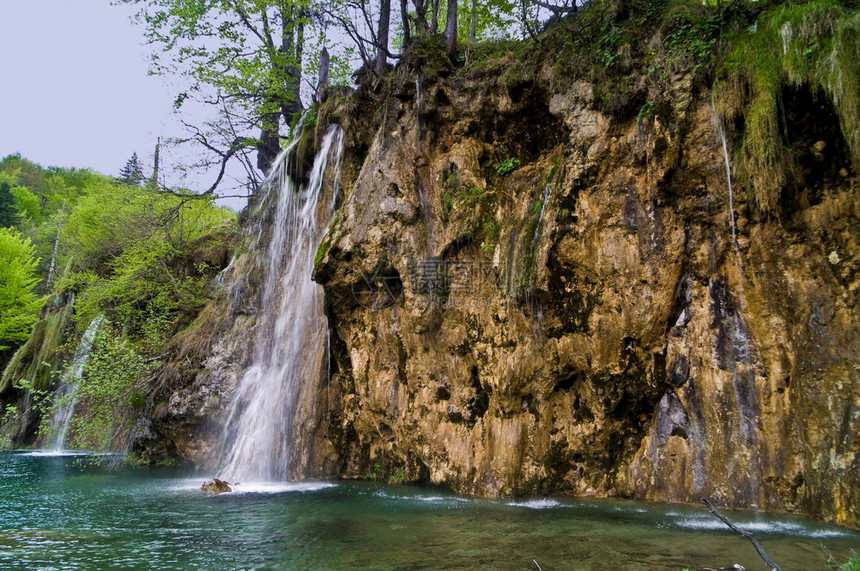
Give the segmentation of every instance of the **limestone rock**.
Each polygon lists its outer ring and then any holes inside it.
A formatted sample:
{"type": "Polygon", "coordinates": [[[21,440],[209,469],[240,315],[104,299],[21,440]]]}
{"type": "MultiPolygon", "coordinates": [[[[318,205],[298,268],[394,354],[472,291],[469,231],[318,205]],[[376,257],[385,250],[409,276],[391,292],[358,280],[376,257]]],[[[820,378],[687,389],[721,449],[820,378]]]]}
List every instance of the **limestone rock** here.
{"type": "Polygon", "coordinates": [[[201,490],[207,493],[215,495],[219,494],[228,493],[233,491],[228,482],[226,482],[215,477],[212,481],[204,481],[201,487],[201,490]]]}
{"type": "MultiPolygon", "coordinates": [[[[341,181],[343,198],[315,267],[315,279],[324,286],[330,334],[330,377],[298,405],[292,476],[365,478],[401,474],[406,481],[429,481],[465,493],[489,495],[532,493],[620,496],[689,503],[705,496],[724,506],[796,511],[860,527],[860,214],[860,186],[850,164],[839,165],[846,173],[809,198],[790,200],[781,216],[761,217],[742,191],[734,194],[737,243],[733,242],[725,161],[708,90],[684,73],[654,97],[654,119],[607,115],[586,84],[563,85],[544,72],[517,85],[492,77],[451,76],[422,86],[419,107],[413,77],[399,77],[381,110],[362,105],[367,94],[353,94],[319,112],[318,129],[335,120],[348,131],[341,181]]],[[[210,342],[178,352],[165,387],[163,418],[154,422],[150,446],[199,465],[212,464],[215,436],[225,420],[260,307],[255,306],[268,213],[261,201],[246,212],[250,245],[213,312],[210,342]]]]}

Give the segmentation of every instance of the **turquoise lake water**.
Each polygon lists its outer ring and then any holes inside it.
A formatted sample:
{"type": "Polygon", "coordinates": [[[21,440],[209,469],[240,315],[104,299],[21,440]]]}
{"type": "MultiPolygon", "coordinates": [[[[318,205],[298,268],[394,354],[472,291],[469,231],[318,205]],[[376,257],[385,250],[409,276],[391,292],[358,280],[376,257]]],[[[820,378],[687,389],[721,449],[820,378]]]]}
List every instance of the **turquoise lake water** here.
{"type": "MultiPolygon", "coordinates": [[[[506,569],[667,570],[718,568],[740,562],[750,571],[766,568],[747,540],[729,530],[703,507],[654,504],[630,501],[535,498],[497,501],[462,497],[435,489],[343,482],[253,486],[220,496],[206,496],[199,489],[203,476],[188,478],[172,470],[103,469],[96,457],[15,452],[0,453],[0,569],[374,569],[385,570],[452,569],[506,569]]],[[[738,524],[755,533],[765,550],[785,571],[827,569],[825,549],[842,562],[860,547],[860,533],[794,516],[727,512],[738,524]]]]}

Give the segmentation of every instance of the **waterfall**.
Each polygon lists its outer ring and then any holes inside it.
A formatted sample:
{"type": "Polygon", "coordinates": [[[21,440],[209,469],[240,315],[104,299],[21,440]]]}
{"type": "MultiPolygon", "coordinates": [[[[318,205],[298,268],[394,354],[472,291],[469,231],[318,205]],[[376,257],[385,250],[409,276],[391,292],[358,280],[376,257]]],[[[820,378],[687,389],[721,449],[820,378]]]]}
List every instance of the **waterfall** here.
{"type": "Polygon", "coordinates": [[[731,223],[732,239],[733,245],[737,250],[737,243],[736,226],[733,203],[733,191],[730,162],[727,146],[727,142],[725,132],[715,113],[716,129],[721,142],[725,162],[725,166],[729,196],[730,219],[731,223]]]}
{"type": "Polygon", "coordinates": [[[534,233],[531,248],[530,255],[534,255],[535,248],[536,248],[541,226],[547,205],[549,196],[550,186],[547,184],[542,196],[542,203],[534,233]]]}
{"type": "Polygon", "coordinates": [[[59,451],[64,450],[64,446],[70,427],[84,370],[88,361],[94,340],[104,316],[100,314],[89,324],[78,345],[72,362],[58,389],[54,394],[54,402],[49,432],[43,447],[47,449],[59,451]]]}
{"type": "Polygon", "coordinates": [[[421,124],[421,108],[420,104],[421,100],[421,88],[420,79],[417,73],[415,77],[416,93],[416,101],[415,105],[416,109],[416,118],[417,136],[419,143],[423,138],[421,124]]]}
{"type": "Polygon", "coordinates": [[[328,325],[323,310],[323,288],[312,281],[313,259],[333,213],[344,131],[336,126],[331,126],[315,159],[307,184],[301,187],[293,179],[290,164],[292,146],[282,153],[266,182],[277,195],[271,239],[267,251],[267,264],[251,365],[241,377],[230,417],[224,427],[220,473],[226,478],[243,482],[285,481],[288,476],[294,416],[300,393],[308,387],[312,390],[327,371],[325,361],[328,325]],[[327,168],[332,168],[335,182],[324,196],[323,182],[327,168]]]}
{"type": "Polygon", "coordinates": [[[715,129],[719,137],[724,158],[729,198],[732,243],[738,271],[738,306],[733,313],[727,312],[719,317],[729,334],[729,343],[724,358],[724,367],[731,372],[735,404],[738,413],[737,418],[739,431],[750,451],[749,466],[747,467],[749,496],[751,501],[751,507],[755,508],[760,498],[761,461],[758,450],[759,444],[755,429],[758,412],[755,407],[755,403],[749,396],[755,392],[755,373],[748,368],[751,361],[752,347],[748,331],[742,319],[745,312],[744,275],[742,258],[738,243],[733,200],[733,188],[726,133],[713,104],[712,107],[715,129]],[[739,370],[739,364],[746,366],[746,370],[739,370]]]}
{"type": "Polygon", "coordinates": [[[729,193],[729,201],[730,217],[733,249],[735,253],[738,270],[739,297],[741,308],[743,308],[744,300],[743,284],[744,276],[742,259],[737,238],[736,224],[733,201],[733,189],[730,162],[725,131],[715,109],[712,105],[714,125],[720,140],[724,158],[727,181],[727,185],[729,193]]]}

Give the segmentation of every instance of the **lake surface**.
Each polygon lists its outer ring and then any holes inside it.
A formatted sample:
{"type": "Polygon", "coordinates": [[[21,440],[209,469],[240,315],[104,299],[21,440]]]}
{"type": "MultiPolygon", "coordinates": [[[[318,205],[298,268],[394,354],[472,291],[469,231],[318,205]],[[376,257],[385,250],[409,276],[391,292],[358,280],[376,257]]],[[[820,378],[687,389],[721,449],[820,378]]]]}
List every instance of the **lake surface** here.
{"type": "MultiPolygon", "coordinates": [[[[462,497],[435,489],[341,482],[258,485],[220,496],[206,496],[199,489],[204,477],[186,478],[172,470],[105,469],[94,456],[50,455],[28,452],[0,452],[0,569],[401,569],[512,569],[655,570],[703,569],[740,563],[750,571],[766,568],[748,541],[726,528],[704,508],[626,501],[535,498],[497,501],[462,497]]],[[[785,571],[827,569],[825,549],[844,562],[852,549],[860,551],[860,534],[839,527],[792,516],[727,512],[738,524],[754,532],[766,551],[785,571]]]]}

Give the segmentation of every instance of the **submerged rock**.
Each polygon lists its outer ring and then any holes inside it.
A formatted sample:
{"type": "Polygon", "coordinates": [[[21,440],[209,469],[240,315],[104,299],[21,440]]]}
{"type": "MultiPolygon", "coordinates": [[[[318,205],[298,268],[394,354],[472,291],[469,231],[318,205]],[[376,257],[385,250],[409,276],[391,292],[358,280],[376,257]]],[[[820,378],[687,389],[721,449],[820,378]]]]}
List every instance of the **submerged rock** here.
{"type": "Polygon", "coordinates": [[[232,489],[228,483],[215,477],[212,481],[204,481],[201,487],[202,492],[203,491],[214,495],[232,492],[232,489]]]}

